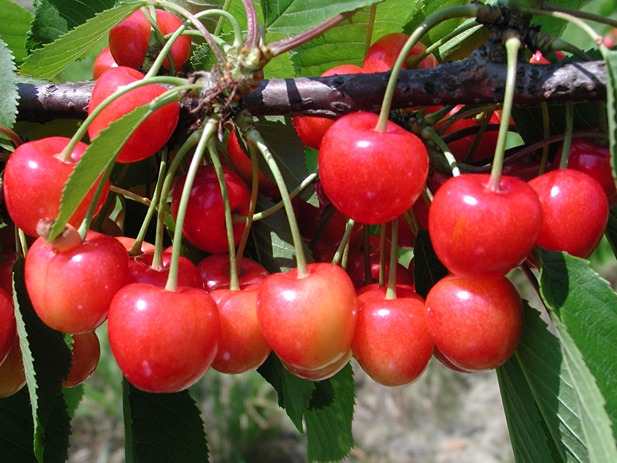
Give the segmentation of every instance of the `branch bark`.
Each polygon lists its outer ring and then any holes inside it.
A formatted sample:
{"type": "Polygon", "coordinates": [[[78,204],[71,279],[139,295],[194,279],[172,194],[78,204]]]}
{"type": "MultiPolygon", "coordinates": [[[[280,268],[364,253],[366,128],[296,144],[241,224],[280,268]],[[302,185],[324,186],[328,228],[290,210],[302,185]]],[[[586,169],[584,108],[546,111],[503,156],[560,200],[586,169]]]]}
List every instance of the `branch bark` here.
{"type": "MultiPolygon", "coordinates": [[[[301,114],[329,117],[337,117],[357,110],[378,111],[387,83],[388,73],[285,79],[263,80],[256,90],[244,97],[245,106],[253,115],[282,115],[289,116],[301,114]]],[[[450,104],[466,104],[497,103],[503,99],[506,71],[505,65],[471,57],[466,60],[443,64],[431,69],[407,70],[402,72],[395,92],[393,108],[450,104]]],[[[583,101],[606,100],[607,71],[603,61],[564,64],[538,65],[522,63],[518,66],[517,83],[514,99],[516,105],[529,105],[544,102],[583,101]]],[[[42,122],[60,118],[85,119],[93,82],[55,84],[19,84],[19,120],[42,122]]],[[[195,101],[188,101],[183,104],[188,109],[194,106],[195,101]]]]}

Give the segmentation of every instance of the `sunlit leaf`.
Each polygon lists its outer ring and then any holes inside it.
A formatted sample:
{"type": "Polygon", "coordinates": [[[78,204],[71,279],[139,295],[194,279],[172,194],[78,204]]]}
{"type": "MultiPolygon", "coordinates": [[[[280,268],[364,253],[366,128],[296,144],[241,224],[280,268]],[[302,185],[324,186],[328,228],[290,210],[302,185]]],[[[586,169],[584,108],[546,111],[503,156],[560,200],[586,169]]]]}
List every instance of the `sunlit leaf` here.
{"type": "Polygon", "coordinates": [[[3,96],[0,99],[0,125],[8,127],[12,127],[16,119],[17,109],[18,95],[15,70],[12,53],[0,37],[0,94],[3,96]]]}
{"type": "Polygon", "coordinates": [[[32,19],[32,14],[21,6],[9,0],[0,0],[0,11],[2,11],[0,18],[0,40],[4,41],[15,57],[16,62],[20,63],[27,57],[26,44],[26,38],[32,19]]]}

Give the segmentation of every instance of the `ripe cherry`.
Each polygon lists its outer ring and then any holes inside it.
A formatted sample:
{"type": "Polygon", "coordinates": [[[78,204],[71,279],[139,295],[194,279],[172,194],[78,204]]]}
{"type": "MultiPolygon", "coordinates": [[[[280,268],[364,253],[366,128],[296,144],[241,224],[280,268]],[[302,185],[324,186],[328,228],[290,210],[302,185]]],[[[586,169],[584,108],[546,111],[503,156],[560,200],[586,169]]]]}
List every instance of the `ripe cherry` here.
{"type": "MultiPolygon", "coordinates": [[[[224,203],[216,173],[212,166],[204,166],[198,170],[191,189],[183,229],[183,233],[187,240],[200,249],[210,253],[223,253],[228,251],[228,243],[224,212],[224,203]]],[[[233,216],[246,216],[249,210],[250,192],[246,185],[238,175],[228,168],[223,167],[223,172],[231,209],[233,216]]],[[[179,178],[173,190],[171,208],[172,216],[176,219],[186,176],[179,178]]],[[[234,222],[233,233],[236,246],[244,229],[245,221],[234,222]]]]}
{"type": "Polygon", "coordinates": [[[14,308],[12,299],[6,291],[0,288],[0,364],[5,359],[10,350],[16,335],[16,322],[14,314],[14,308]]]}
{"type": "MultiPolygon", "coordinates": [[[[160,267],[153,267],[154,252],[147,252],[136,256],[131,256],[129,260],[130,282],[139,282],[154,285],[161,287],[165,287],[168,277],[171,264],[171,252],[164,252],[162,255],[162,261],[160,267]]],[[[179,256],[178,270],[177,275],[177,285],[182,286],[193,287],[203,289],[203,284],[198,269],[187,257],[179,256]]]]}
{"type": "Polygon", "coordinates": [[[103,48],[96,58],[93,64],[93,77],[96,81],[107,69],[118,67],[118,65],[111,54],[109,47],[108,46],[103,48]]]}
{"type": "MultiPolygon", "coordinates": [[[[227,152],[229,161],[237,173],[248,186],[252,181],[252,162],[250,157],[243,149],[234,130],[231,130],[227,142],[227,152]]],[[[259,188],[260,192],[272,198],[279,197],[279,192],[274,182],[272,181],[260,170],[258,174],[259,188]]]]}
{"type": "MultiPolygon", "coordinates": [[[[61,160],[60,155],[69,142],[69,138],[61,137],[49,137],[22,144],[11,154],[5,168],[4,177],[4,196],[8,212],[15,225],[31,236],[37,237],[37,224],[43,219],[55,219],[59,211],[62,192],[68,179],[88,145],[82,142],[78,143],[71,155],[70,161],[61,160]]],[[[77,227],[84,218],[95,193],[96,185],[94,185],[85,196],[68,222],[77,227]]],[[[109,187],[107,182],[105,188],[97,204],[99,209],[105,201],[109,187]]]]}
{"type": "MultiPolygon", "coordinates": [[[[402,33],[392,33],[383,36],[371,45],[365,56],[362,67],[366,73],[385,72],[391,70],[398,56],[409,38],[409,35],[402,33]]],[[[434,55],[429,54],[418,63],[417,68],[432,68],[439,64],[434,55]]],[[[426,46],[419,41],[408,54],[407,59],[420,55],[426,50],[426,46]]],[[[407,64],[405,63],[402,68],[407,70],[407,64]]]]}
{"type": "Polygon", "coordinates": [[[335,207],[345,215],[363,224],[376,224],[386,222],[396,218],[412,206],[424,188],[428,173],[428,156],[426,148],[419,138],[389,120],[385,132],[375,130],[379,117],[374,113],[358,112],[349,114],[337,120],[324,136],[319,152],[318,160],[321,183],[327,196],[335,207]]]}
{"type": "Polygon", "coordinates": [[[4,360],[0,364],[0,398],[4,398],[9,397],[19,392],[26,383],[26,379],[21,349],[18,336],[14,336],[12,344],[8,354],[4,360]]]}
{"type": "Polygon", "coordinates": [[[105,320],[112,299],[117,291],[127,283],[129,278],[128,257],[123,245],[114,238],[90,231],[83,242],[71,248],[60,250],[47,243],[45,238],[38,238],[30,248],[25,261],[25,284],[34,309],[41,320],[51,328],[67,333],[75,334],[93,330],[105,320]]]}
{"type": "Polygon", "coordinates": [[[108,333],[111,350],[121,370],[128,381],[136,387],[147,392],[177,392],[185,389],[199,380],[210,366],[216,353],[219,336],[219,323],[216,305],[210,296],[205,291],[195,288],[179,288],[175,292],[156,286],[140,283],[132,283],[119,290],[111,304],[108,320],[108,333]]]}
{"type": "Polygon", "coordinates": [[[88,378],[95,370],[99,362],[101,350],[100,349],[100,343],[98,337],[94,331],[91,331],[73,335],[72,353],[71,366],[67,377],[62,383],[62,387],[74,387],[80,384],[88,378]]]}
{"type": "Polygon", "coordinates": [[[535,191],[525,182],[513,177],[501,176],[498,191],[489,188],[489,174],[464,174],[447,180],[436,193],[429,210],[429,234],[437,257],[452,273],[471,278],[484,278],[492,276],[502,276],[523,261],[532,249],[540,230],[542,215],[542,207],[535,191]]]}
{"type": "MultiPolygon", "coordinates": [[[[228,289],[230,284],[230,267],[229,254],[213,254],[203,259],[196,265],[205,289],[210,292],[220,289],[228,289]]],[[[270,273],[267,269],[257,262],[246,257],[242,257],[237,268],[239,284],[240,289],[260,284],[270,273]]]]}
{"type": "Polygon", "coordinates": [[[357,316],[357,300],[355,290],[348,276],[342,268],[328,263],[308,264],[308,276],[299,277],[297,269],[271,275],[262,282],[258,290],[257,303],[257,318],[264,337],[272,349],[291,372],[304,378],[314,380],[324,379],[334,374],[345,365],[350,353],[350,348],[357,316]]]}
{"type": "Polygon", "coordinates": [[[514,285],[505,276],[485,279],[472,279],[450,275],[438,281],[428,293],[425,301],[427,326],[436,347],[444,357],[457,367],[467,371],[477,371],[495,368],[504,363],[517,347],[522,327],[522,301],[514,285]]]}
{"type": "MultiPolygon", "coordinates": [[[[179,118],[179,105],[175,102],[171,102],[159,108],[140,124],[128,139],[118,154],[117,161],[121,163],[135,162],[147,158],[163,147],[175,129],[179,118]]],[[[139,106],[146,105],[166,91],[164,86],[153,84],[149,84],[134,89],[116,99],[102,110],[88,127],[88,133],[91,139],[95,137],[112,122],[127,114],[139,106]]],[[[123,87],[144,78],[143,74],[136,70],[123,66],[110,69],[103,73],[97,80],[93,88],[88,108],[88,114],[92,113],[105,99],[123,87]]]]}
{"type": "Polygon", "coordinates": [[[554,251],[565,251],[573,255],[584,258],[588,257],[593,251],[601,239],[607,224],[609,211],[606,195],[600,184],[587,174],[573,169],[558,169],[539,176],[529,181],[529,185],[535,190],[541,202],[543,213],[542,225],[537,240],[537,245],[554,251]]]}
{"type": "Polygon", "coordinates": [[[220,323],[220,333],[218,350],[212,364],[213,368],[222,373],[236,374],[256,369],[264,362],[270,352],[270,347],[264,338],[257,320],[257,286],[251,286],[242,290],[218,289],[210,293],[217,305],[220,323]]]}
{"type": "Polygon", "coordinates": [[[386,299],[386,289],[374,284],[362,288],[358,293],[359,306],[357,323],[352,344],[353,354],[367,374],[376,381],[387,386],[396,386],[409,383],[417,379],[425,370],[433,354],[433,341],[427,329],[424,300],[414,292],[412,288],[404,285],[396,285],[397,297],[393,299],[386,299]]]}

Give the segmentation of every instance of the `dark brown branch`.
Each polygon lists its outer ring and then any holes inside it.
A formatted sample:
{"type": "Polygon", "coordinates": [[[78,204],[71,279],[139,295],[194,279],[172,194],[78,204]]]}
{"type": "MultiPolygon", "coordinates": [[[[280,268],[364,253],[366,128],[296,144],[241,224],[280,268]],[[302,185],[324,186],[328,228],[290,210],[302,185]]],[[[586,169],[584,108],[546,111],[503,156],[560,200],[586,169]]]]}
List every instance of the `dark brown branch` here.
{"type": "MultiPolygon", "coordinates": [[[[302,114],[335,117],[357,110],[378,111],[387,82],[388,73],[378,74],[334,76],[322,78],[275,79],[263,81],[256,90],[244,97],[245,106],[253,115],[291,115],[302,114]]],[[[442,64],[436,68],[402,71],[394,98],[393,108],[403,107],[466,103],[496,103],[502,100],[506,73],[505,65],[471,59],[463,61],[442,64]]],[[[605,100],[607,76],[604,61],[548,65],[519,64],[517,84],[514,100],[517,105],[529,105],[545,101],[550,102],[605,100]]],[[[93,82],[42,85],[20,84],[19,120],[42,122],[58,118],[84,119],[93,82]]],[[[192,106],[195,102],[187,102],[187,106],[192,106]]]]}

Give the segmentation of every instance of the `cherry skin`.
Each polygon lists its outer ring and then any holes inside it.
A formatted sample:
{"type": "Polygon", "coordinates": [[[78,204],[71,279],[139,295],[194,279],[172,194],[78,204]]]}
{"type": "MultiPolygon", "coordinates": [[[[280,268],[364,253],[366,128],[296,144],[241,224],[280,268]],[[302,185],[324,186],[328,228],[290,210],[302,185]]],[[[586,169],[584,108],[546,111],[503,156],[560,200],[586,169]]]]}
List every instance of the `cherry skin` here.
{"type": "Polygon", "coordinates": [[[18,336],[15,336],[8,354],[4,360],[0,364],[0,398],[6,398],[15,394],[21,390],[26,383],[26,379],[21,349],[18,336]]]}
{"type": "Polygon", "coordinates": [[[270,275],[259,286],[257,298],[257,319],[265,339],[286,367],[292,372],[306,379],[319,380],[331,376],[344,366],[349,355],[357,314],[357,300],[355,290],[348,276],[342,268],[328,263],[308,264],[308,275],[300,278],[297,269],[270,275]]]}
{"type": "Polygon", "coordinates": [[[502,276],[523,261],[531,250],[539,233],[542,219],[542,207],[535,191],[525,182],[514,177],[501,176],[499,191],[493,191],[489,186],[489,174],[464,174],[447,180],[437,191],[429,210],[429,233],[436,255],[449,271],[455,274],[472,278],[484,278],[492,276],[502,276]]]}
{"type": "MultiPolygon", "coordinates": [[[[117,161],[121,163],[135,162],[147,158],[163,147],[168,141],[176,127],[179,117],[179,106],[177,102],[171,102],[156,110],[141,123],[128,139],[118,154],[117,161]]],[[[140,106],[147,104],[165,92],[166,88],[160,85],[148,84],[128,92],[117,98],[100,112],[88,127],[88,134],[92,140],[112,122],[120,118],[140,106]]],[[[144,75],[138,71],[124,66],[119,66],[105,71],[97,80],[93,88],[88,108],[89,115],[106,99],[122,87],[143,79],[144,75]]]]}
{"type": "Polygon", "coordinates": [[[96,81],[107,69],[118,67],[118,65],[115,61],[112,55],[108,46],[105,46],[97,56],[93,64],[93,77],[96,81]]]}
{"type": "Polygon", "coordinates": [[[586,258],[593,252],[603,235],[608,219],[609,211],[606,195],[600,184],[587,174],[573,169],[560,169],[548,172],[529,181],[529,185],[536,191],[542,205],[543,213],[542,225],[536,244],[541,247],[556,251],[565,251],[575,256],[586,258]]]}
{"type": "Polygon", "coordinates": [[[14,314],[14,308],[12,299],[6,291],[0,288],[0,363],[5,359],[10,350],[16,335],[16,322],[14,314]]]}
{"type": "Polygon", "coordinates": [[[505,276],[485,279],[471,279],[450,275],[438,281],[428,293],[425,301],[427,325],[436,347],[447,360],[460,369],[468,371],[477,371],[495,368],[504,363],[517,347],[522,327],[522,301],[514,285],[505,276]]]}
{"type": "MultiPolygon", "coordinates": [[[[154,285],[161,287],[165,287],[168,277],[171,264],[171,252],[164,252],[162,255],[162,262],[159,268],[152,267],[155,252],[148,252],[135,256],[129,257],[130,282],[139,282],[154,285]]],[[[182,286],[193,287],[203,289],[203,284],[198,269],[190,260],[183,256],[179,256],[177,280],[178,286],[182,286]]]]}
{"type": "MultiPolygon", "coordinates": [[[[568,159],[567,168],[578,170],[591,176],[601,185],[605,192],[610,206],[617,204],[617,191],[613,177],[610,162],[611,156],[608,146],[601,145],[588,138],[573,138],[568,159]]],[[[553,162],[554,167],[559,167],[561,159],[563,146],[561,146],[553,162]]]]}
{"type": "MultiPolygon", "coordinates": [[[[150,45],[151,25],[141,10],[137,10],[109,31],[109,46],[111,54],[119,65],[138,69],[143,66],[150,45]]],[[[191,40],[189,36],[180,36],[171,47],[171,54],[176,69],[182,68],[190,56],[191,40]]],[[[172,13],[156,8],[156,19],[157,25],[163,35],[167,35],[173,33],[182,25],[182,21],[172,13]]],[[[170,69],[169,60],[167,57],[163,63],[165,69],[170,69]]]]}
{"type": "Polygon", "coordinates": [[[128,381],[136,387],[147,392],[177,392],[185,389],[199,380],[210,366],[216,354],[219,336],[219,321],[216,305],[208,293],[200,289],[180,287],[176,292],[155,286],[141,283],[132,283],[119,290],[111,304],[108,320],[108,333],[111,350],[121,370],[128,381]]]}
{"type": "Polygon", "coordinates": [[[89,231],[84,242],[65,250],[60,251],[49,244],[42,237],[36,240],[30,248],[25,261],[25,282],[29,297],[38,316],[48,326],[59,331],[74,334],[93,330],[105,320],[112,299],[117,291],[129,282],[128,256],[124,248],[115,238],[89,231]]]}
{"type": "MultiPolygon", "coordinates": [[[[228,289],[230,284],[230,269],[229,254],[213,254],[201,260],[197,265],[198,271],[205,289],[210,292],[220,289],[228,289]]],[[[239,284],[240,290],[250,286],[259,285],[270,273],[267,269],[257,262],[246,257],[242,257],[237,268],[239,284]]]]}
{"type": "MultiPolygon", "coordinates": [[[[224,212],[224,203],[216,173],[212,166],[204,166],[198,170],[190,193],[183,229],[183,233],[187,240],[200,249],[210,253],[223,253],[228,251],[228,243],[224,212]]],[[[228,193],[232,216],[246,216],[249,210],[250,192],[247,186],[238,175],[228,168],[223,167],[223,174],[228,193]]],[[[173,190],[171,208],[172,216],[176,219],[186,176],[179,178],[173,190]]],[[[242,221],[234,223],[233,230],[234,241],[237,246],[246,224],[242,221]]]]}
{"type": "MultiPolygon", "coordinates": [[[[40,220],[47,219],[55,219],[59,211],[62,192],[68,179],[88,145],[82,142],[78,143],[71,155],[71,162],[63,162],[59,157],[62,151],[69,143],[69,139],[64,137],[49,137],[22,144],[11,154],[5,168],[4,177],[4,196],[8,212],[13,222],[29,236],[38,237],[36,227],[40,220]]],[[[84,218],[95,193],[95,184],[86,195],[68,222],[77,227],[84,218]]],[[[97,204],[99,210],[105,200],[110,186],[106,181],[105,189],[97,204]]]]}
{"type": "Polygon", "coordinates": [[[345,215],[362,224],[375,224],[387,222],[396,218],[412,206],[424,188],[428,173],[428,153],[423,143],[418,137],[388,120],[386,132],[379,132],[374,129],[378,120],[378,115],[365,112],[355,112],[347,115],[337,120],[324,137],[319,151],[318,160],[321,183],[326,194],[336,208],[345,215]]]}
{"type": "MultiPolygon", "coordinates": [[[[325,133],[334,123],[334,119],[316,116],[296,116],[291,118],[295,129],[304,145],[317,150],[320,148],[321,141],[325,133]]],[[[343,64],[332,68],[321,74],[321,77],[326,77],[345,74],[360,74],[365,72],[360,66],[348,64],[343,64]]]]}
{"type": "Polygon", "coordinates": [[[411,287],[397,284],[397,297],[393,299],[386,299],[386,289],[375,284],[362,288],[358,293],[359,306],[357,323],[352,344],[353,355],[368,375],[377,382],[387,386],[397,386],[413,382],[424,372],[433,354],[433,341],[427,329],[424,303],[423,299],[415,293],[411,287]]]}
{"type": "Polygon", "coordinates": [[[262,333],[257,320],[257,286],[251,286],[242,290],[218,289],[210,293],[217,305],[220,323],[220,335],[217,353],[212,364],[213,368],[220,372],[230,374],[237,374],[256,369],[264,362],[271,350],[262,333]]]}
{"type": "MultiPolygon", "coordinates": [[[[402,33],[391,33],[383,36],[371,45],[365,56],[362,67],[366,73],[385,72],[391,70],[398,56],[402,50],[410,35],[402,33]]],[[[418,63],[418,68],[431,68],[438,65],[436,58],[431,53],[418,63]]],[[[426,46],[419,42],[412,49],[408,54],[407,59],[417,56],[426,50],[426,46]]],[[[405,62],[402,67],[404,70],[408,68],[405,62]]]]}
{"type": "Polygon", "coordinates": [[[73,335],[72,353],[71,366],[67,377],[62,383],[62,387],[68,388],[77,386],[87,379],[95,370],[99,362],[101,350],[100,349],[100,343],[98,337],[94,331],[91,331],[73,335]]]}

